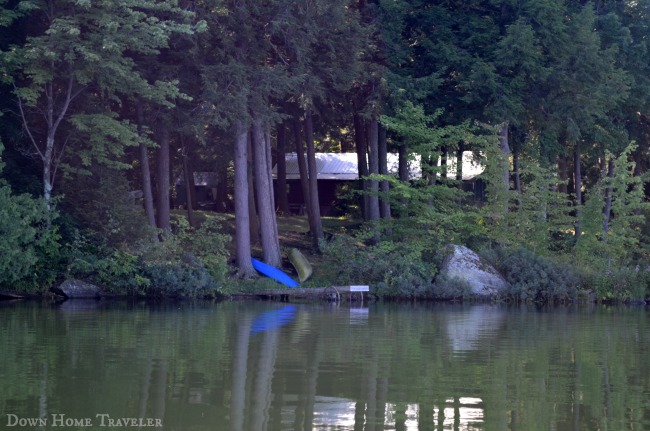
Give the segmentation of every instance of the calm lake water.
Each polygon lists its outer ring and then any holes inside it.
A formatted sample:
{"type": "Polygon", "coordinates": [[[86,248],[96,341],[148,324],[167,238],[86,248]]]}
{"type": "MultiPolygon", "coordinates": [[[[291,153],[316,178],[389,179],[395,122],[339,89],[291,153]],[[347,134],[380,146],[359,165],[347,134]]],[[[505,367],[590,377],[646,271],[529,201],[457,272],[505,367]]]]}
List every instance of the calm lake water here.
{"type": "Polygon", "coordinates": [[[650,310],[642,307],[599,307],[536,308],[481,305],[399,304],[373,304],[360,310],[345,305],[254,302],[190,303],[160,305],[69,301],[58,306],[30,303],[0,304],[0,429],[87,430],[91,429],[218,430],[650,430],[650,310]]]}

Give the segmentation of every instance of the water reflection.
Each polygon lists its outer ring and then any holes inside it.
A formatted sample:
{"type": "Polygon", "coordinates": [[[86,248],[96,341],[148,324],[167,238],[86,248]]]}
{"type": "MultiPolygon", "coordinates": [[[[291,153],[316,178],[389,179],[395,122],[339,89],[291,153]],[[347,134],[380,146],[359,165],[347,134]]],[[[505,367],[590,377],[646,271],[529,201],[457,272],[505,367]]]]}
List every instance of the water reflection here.
{"type": "Polygon", "coordinates": [[[274,303],[240,303],[160,305],[103,303],[99,309],[80,303],[57,309],[31,304],[1,307],[0,344],[0,429],[10,430],[4,413],[27,417],[49,417],[53,414],[94,418],[96,414],[162,419],[165,430],[360,430],[528,430],[627,429],[650,430],[650,320],[645,309],[560,309],[534,310],[518,307],[373,304],[363,310],[327,304],[281,306],[274,303]]]}
{"type": "Polygon", "coordinates": [[[483,338],[497,334],[499,329],[505,320],[506,312],[504,308],[496,305],[486,305],[483,304],[470,307],[469,311],[450,313],[446,322],[447,334],[453,351],[458,352],[476,350],[480,347],[479,343],[483,338]]]}
{"type": "Polygon", "coordinates": [[[252,334],[263,332],[283,326],[292,322],[295,318],[297,307],[292,305],[288,305],[279,309],[262,312],[257,316],[253,322],[251,329],[252,334]]]}

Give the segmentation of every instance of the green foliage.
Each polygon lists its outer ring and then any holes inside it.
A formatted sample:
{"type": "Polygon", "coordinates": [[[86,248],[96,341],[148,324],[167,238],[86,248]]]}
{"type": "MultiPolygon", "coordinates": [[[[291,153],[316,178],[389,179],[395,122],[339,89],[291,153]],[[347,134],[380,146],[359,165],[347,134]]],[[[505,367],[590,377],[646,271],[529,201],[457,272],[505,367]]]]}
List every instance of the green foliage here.
{"type": "MultiPolygon", "coordinates": [[[[5,181],[0,179],[0,287],[22,291],[39,292],[48,287],[54,281],[56,268],[58,262],[59,236],[56,226],[48,227],[49,216],[42,202],[26,194],[18,195],[12,194],[11,189],[5,181]]],[[[0,158],[0,171],[4,165],[0,158]]],[[[2,153],[2,147],[0,143],[0,157],[2,153]]]]}
{"type": "MultiPolygon", "coordinates": [[[[603,267],[611,270],[612,264],[621,265],[629,265],[638,255],[640,244],[643,224],[645,220],[642,210],[647,208],[650,204],[644,200],[644,179],[634,175],[635,164],[631,159],[631,155],[637,147],[633,144],[629,144],[619,156],[613,159],[614,173],[613,177],[603,176],[589,191],[581,216],[581,221],[583,225],[583,233],[578,240],[575,248],[577,257],[584,263],[603,267]],[[611,220],[606,220],[605,209],[607,196],[611,197],[611,220]],[[607,229],[604,228],[607,221],[607,229]]],[[[608,158],[614,157],[608,153],[608,158]]]]}
{"type": "Polygon", "coordinates": [[[162,242],[153,244],[147,241],[141,243],[139,251],[142,261],[143,271],[151,281],[151,287],[147,293],[158,295],[205,296],[213,296],[218,295],[224,282],[227,269],[227,252],[226,245],[230,237],[221,233],[219,219],[215,217],[206,219],[201,227],[195,231],[191,230],[185,218],[179,218],[174,221],[172,232],[167,234],[162,242]]]}
{"type": "Polygon", "coordinates": [[[143,263],[143,271],[151,283],[151,288],[148,293],[158,296],[203,297],[214,296],[218,295],[219,286],[211,276],[205,267],[200,261],[176,262],[169,261],[165,262],[156,261],[143,263]]]}
{"type": "Polygon", "coordinates": [[[207,219],[198,230],[192,232],[184,218],[177,219],[173,233],[167,233],[163,242],[152,242],[150,238],[144,237],[135,244],[109,244],[106,240],[105,232],[76,232],[73,236],[68,253],[70,263],[67,276],[87,280],[119,294],[161,296],[206,297],[219,295],[227,273],[226,247],[229,237],[220,232],[220,220],[215,217],[207,219]]]}
{"type": "Polygon", "coordinates": [[[477,215],[476,208],[471,205],[468,194],[456,187],[443,184],[427,185],[424,181],[413,184],[401,182],[393,177],[389,177],[391,210],[396,217],[380,222],[379,226],[391,235],[384,235],[389,240],[414,244],[426,253],[430,253],[450,243],[465,243],[482,234],[477,222],[477,215]]]}
{"type": "MultiPolygon", "coordinates": [[[[435,266],[424,262],[422,251],[416,244],[401,242],[384,241],[374,246],[361,246],[360,240],[364,240],[364,235],[354,238],[344,235],[337,235],[335,239],[323,246],[323,253],[330,259],[338,270],[335,282],[341,284],[367,284],[371,286],[373,294],[379,297],[422,298],[431,297],[433,292],[432,280],[436,270],[435,266]]],[[[374,233],[365,232],[365,238],[374,233]]]]}
{"type": "Polygon", "coordinates": [[[551,303],[571,301],[577,299],[583,281],[582,276],[573,266],[556,262],[552,259],[538,255],[524,248],[505,248],[483,253],[488,259],[505,276],[509,286],[508,295],[518,301],[551,303]]]}
{"type": "Polygon", "coordinates": [[[62,164],[67,173],[74,173],[85,174],[89,172],[89,167],[100,165],[116,170],[123,170],[131,167],[128,163],[122,162],[125,148],[139,145],[140,137],[135,126],[127,121],[118,119],[115,113],[108,112],[106,113],[84,114],[73,115],[70,119],[70,123],[76,130],[74,140],[76,150],[74,156],[73,163],[62,164]]]}
{"type": "Polygon", "coordinates": [[[404,183],[393,176],[370,176],[371,179],[386,180],[390,183],[390,191],[387,198],[390,203],[394,219],[381,222],[380,227],[386,232],[392,232],[387,238],[397,242],[414,243],[419,250],[429,253],[449,243],[465,243],[480,234],[480,229],[477,225],[475,207],[471,205],[469,194],[461,190],[459,181],[442,177],[441,167],[436,166],[441,146],[446,145],[451,149],[457,147],[459,142],[474,145],[477,151],[487,143],[482,128],[465,122],[457,126],[438,127],[437,121],[443,111],[438,111],[431,115],[425,113],[423,106],[407,102],[393,116],[381,116],[382,126],[399,136],[398,144],[406,147],[410,164],[419,163],[422,174],[421,178],[404,183]]]}
{"type": "Polygon", "coordinates": [[[483,175],[487,183],[488,204],[481,209],[481,223],[487,236],[496,243],[510,247],[521,246],[531,249],[540,254],[547,254],[552,250],[565,250],[570,246],[565,242],[566,233],[572,229],[572,220],[569,215],[570,203],[567,194],[559,192],[559,187],[562,183],[553,169],[541,166],[535,159],[525,156],[520,157],[519,169],[523,192],[518,193],[514,190],[505,190],[503,186],[503,171],[505,162],[500,151],[494,147],[486,150],[486,170],[483,175]]]}
{"type": "MultiPolygon", "coordinates": [[[[219,283],[223,283],[228,269],[227,263],[228,255],[228,244],[231,240],[230,236],[222,232],[223,218],[216,216],[210,216],[204,220],[199,228],[190,234],[185,244],[184,249],[194,254],[203,264],[214,280],[219,283]]],[[[184,222],[187,220],[183,218],[178,220],[184,222]]]]}
{"type": "Polygon", "coordinates": [[[8,8],[6,6],[9,2],[9,0],[0,0],[0,27],[7,27],[11,24],[16,20],[24,16],[30,12],[38,7],[36,1],[27,1],[25,0],[17,2],[12,2],[14,7],[8,8]]]}
{"type": "Polygon", "coordinates": [[[76,230],[70,243],[67,252],[69,263],[66,274],[70,277],[87,280],[113,292],[124,294],[143,294],[145,290],[151,283],[149,279],[142,276],[139,258],[135,255],[114,248],[106,244],[100,236],[89,232],[83,233],[76,230]]]}
{"type": "Polygon", "coordinates": [[[642,301],[650,299],[650,266],[643,268],[639,265],[632,267],[614,267],[602,273],[601,271],[594,271],[588,278],[588,285],[593,288],[594,292],[599,300],[624,301],[642,301]]]}
{"type": "Polygon", "coordinates": [[[76,175],[62,182],[62,191],[66,194],[66,198],[62,205],[66,212],[75,219],[78,224],[100,236],[109,245],[115,247],[122,245],[129,247],[140,241],[152,238],[155,233],[148,225],[141,204],[131,193],[133,189],[127,180],[123,171],[93,166],[88,175],[76,175]]]}
{"type": "Polygon", "coordinates": [[[464,299],[472,297],[471,286],[468,282],[457,277],[449,278],[445,273],[436,277],[434,291],[435,298],[444,299],[464,299]]]}

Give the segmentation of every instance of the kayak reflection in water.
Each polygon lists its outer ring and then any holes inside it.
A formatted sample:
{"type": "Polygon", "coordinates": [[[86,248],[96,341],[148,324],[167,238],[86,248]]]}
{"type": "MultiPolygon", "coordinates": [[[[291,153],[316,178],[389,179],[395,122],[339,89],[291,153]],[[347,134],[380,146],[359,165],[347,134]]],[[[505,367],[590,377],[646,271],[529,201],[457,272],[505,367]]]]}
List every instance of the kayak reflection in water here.
{"type": "Polygon", "coordinates": [[[297,307],[293,305],[288,305],[279,309],[263,312],[258,315],[253,322],[251,328],[251,334],[254,334],[263,332],[283,326],[292,322],[295,318],[297,307]]]}

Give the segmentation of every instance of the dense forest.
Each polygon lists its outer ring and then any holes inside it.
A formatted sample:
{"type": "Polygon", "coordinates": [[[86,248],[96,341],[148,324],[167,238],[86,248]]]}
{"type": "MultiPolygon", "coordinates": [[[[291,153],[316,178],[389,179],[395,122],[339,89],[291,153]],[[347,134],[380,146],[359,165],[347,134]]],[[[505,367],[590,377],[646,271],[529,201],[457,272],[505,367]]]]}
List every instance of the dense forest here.
{"type": "Polygon", "coordinates": [[[587,292],[601,299],[646,299],[650,291],[646,184],[650,155],[650,2],[626,0],[303,0],[121,0],[0,0],[0,139],[0,288],[41,293],[67,277],[89,280],[116,291],[143,294],[218,295],[229,284],[255,277],[250,257],[256,254],[268,264],[281,267],[284,251],[277,219],[291,214],[287,197],[285,153],[297,153],[312,251],[332,270],[322,282],[350,283],[361,273],[378,295],[400,297],[464,296],[464,287],[435,277],[445,244],[466,244],[479,252],[507,276],[514,300],[572,300],[587,292]],[[316,153],[357,152],[359,180],[339,191],[345,218],[359,222],[343,233],[324,230],[317,180],[316,153]],[[466,192],[461,163],[467,151],[486,168],[480,177],[486,193],[466,192]],[[212,172],[217,180],[211,212],[205,212],[195,194],[195,172],[212,172]],[[387,158],[398,153],[399,169],[389,174],[387,158]],[[179,211],[179,195],[187,196],[179,211]]]}

